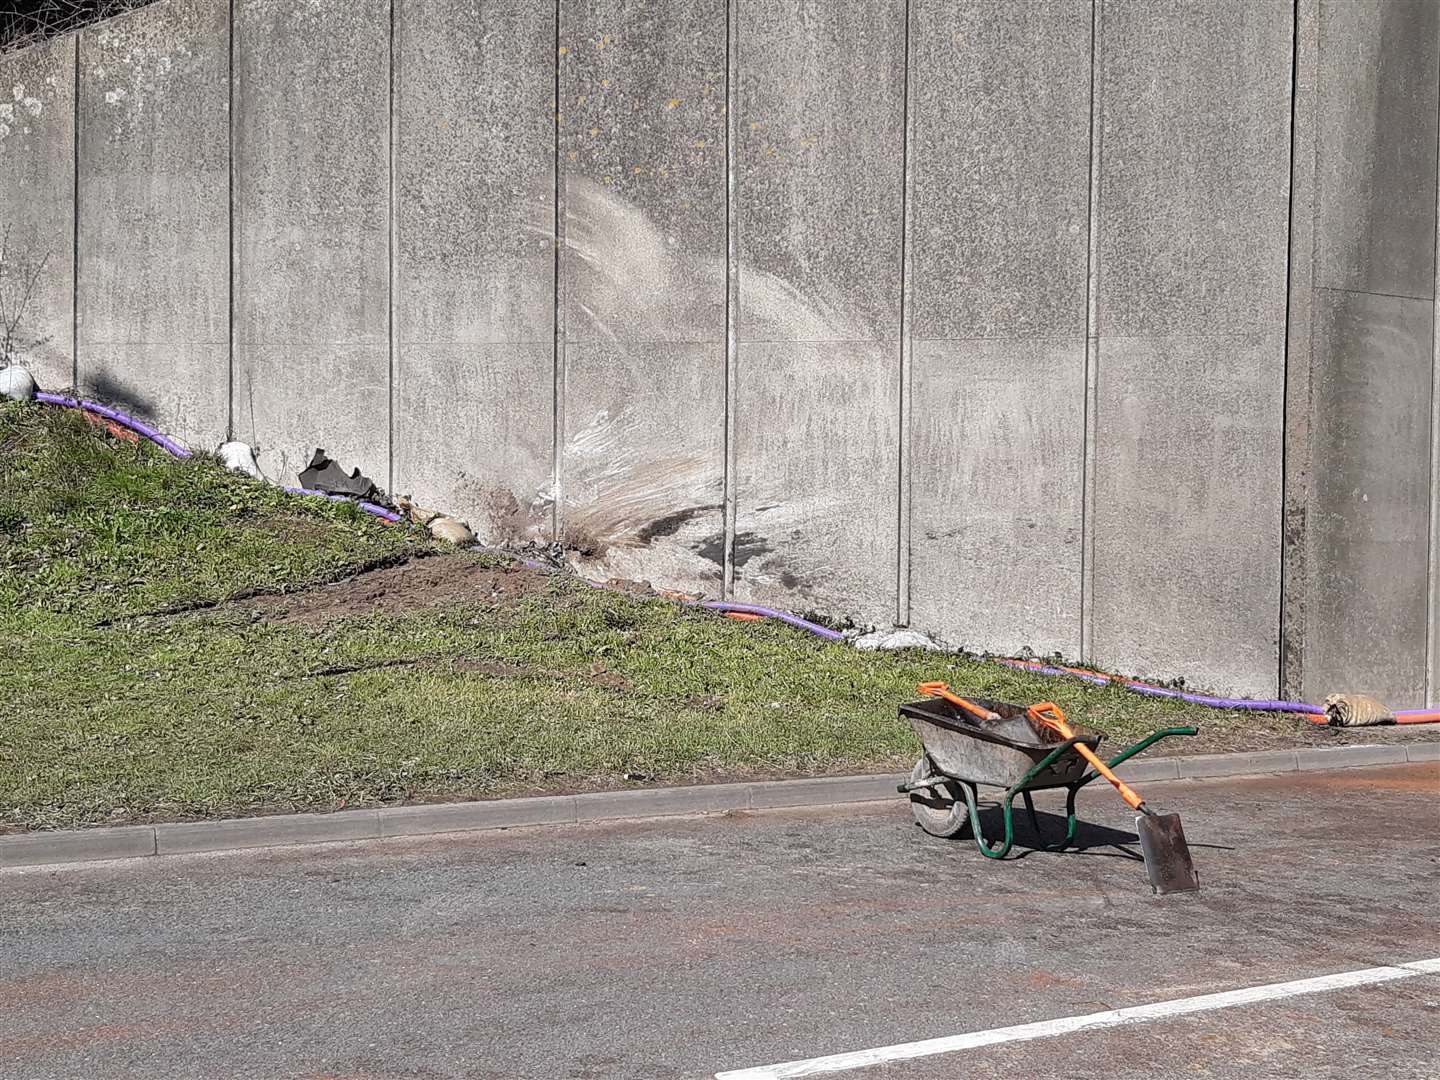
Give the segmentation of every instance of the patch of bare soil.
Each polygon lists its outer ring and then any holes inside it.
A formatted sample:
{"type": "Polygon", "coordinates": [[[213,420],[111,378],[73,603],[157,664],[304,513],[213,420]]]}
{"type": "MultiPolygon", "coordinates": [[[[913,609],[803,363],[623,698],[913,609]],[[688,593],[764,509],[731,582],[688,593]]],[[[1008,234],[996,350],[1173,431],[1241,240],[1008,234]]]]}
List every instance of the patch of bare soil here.
{"type": "Polygon", "coordinates": [[[262,618],[283,622],[319,622],[334,618],[375,613],[402,613],[415,610],[441,608],[464,603],[509,604],[546,591],[547,575],[521,566],[488,567],[459,555],[436,555],[362,573],[351,578],[325,586],[291,594],[257,596],[235,602],[234,607],[258,613],[262,618]]]}
{"type": "Polygon", "coordinates": [[[652,599],[661,594],[654,589],[649,582],[616,578],[612,578],[603,583],[603,588],[632,598],[641,600],[652,599]]]}

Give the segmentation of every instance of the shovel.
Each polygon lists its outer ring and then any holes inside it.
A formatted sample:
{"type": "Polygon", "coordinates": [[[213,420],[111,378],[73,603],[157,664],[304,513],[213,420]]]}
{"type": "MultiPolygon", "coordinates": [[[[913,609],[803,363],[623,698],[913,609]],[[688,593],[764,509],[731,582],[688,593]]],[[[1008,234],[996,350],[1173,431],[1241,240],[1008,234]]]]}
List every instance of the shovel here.
{"type": "MultiPolygon", "coordinates": [[[[1076,742],[1074,747],[1096,770],[1118,790],[1128,805],[1137,812],[1136,827],[1148,876],[1155,893],[1162,895],[1175,892],[1198,891],[1199,883],[1178,813],[1160,814],[1149,808],[1139,794],[1122,780],[1085,744],[1076,742]]],[[[1067,740],[1076,735],[1058,706],[1049,701],[1028,707],[1027,714],[1034,722],[1056,732],[1067,740]]]]}

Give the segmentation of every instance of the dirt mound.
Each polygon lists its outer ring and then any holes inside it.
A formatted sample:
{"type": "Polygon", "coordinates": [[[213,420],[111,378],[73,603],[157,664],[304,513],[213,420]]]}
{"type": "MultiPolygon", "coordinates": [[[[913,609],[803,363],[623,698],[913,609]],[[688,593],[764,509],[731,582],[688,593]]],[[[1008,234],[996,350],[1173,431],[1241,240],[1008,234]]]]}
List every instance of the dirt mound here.
{"type": "Polygon", "coordinates": [[[402,564],[370,571],[336,583],[294,594],[258,596],[236,602],[235,607],[256,612],[266,619],[285,622],[318,622],[334,618],[379,612],[396,613],[468,603],[507,604],[546,591],[547,575],[521,566],[489,567],[459,555],[441,555],[411,560],[402,564]]]}

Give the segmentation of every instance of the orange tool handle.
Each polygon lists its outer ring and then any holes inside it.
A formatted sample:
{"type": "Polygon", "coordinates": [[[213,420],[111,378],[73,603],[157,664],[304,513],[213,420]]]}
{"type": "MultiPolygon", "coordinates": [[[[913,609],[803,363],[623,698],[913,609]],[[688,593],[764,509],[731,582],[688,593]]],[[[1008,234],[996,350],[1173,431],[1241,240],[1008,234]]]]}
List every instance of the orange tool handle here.
{"type": "MultiPolygon", "coordinates": [[[[1112,784],[1131,808],[1142,813],[1147,811],[1142,797],[1120,778],[1085,744],[1078,742],[1073,746],[1095,769],[1098,773],[1112,784]]],[[[1075,737],[1075,732],[1067,722],[1061,709],[1053,702],[1042,702],[1029,707],[1026,712],[1034,721],[1058,733],[1067,739],[1075,737]]]]}
{"type": "Polygon", "coordinates": [[[981,720],[991,721],[999,719],[998,715],[988,710],[982,708],[960,697],[949,690],[948,684],[938,681],[921,683],[917,687],[917,691],[925,696],[942,698],[970,713],[981,720]]]}

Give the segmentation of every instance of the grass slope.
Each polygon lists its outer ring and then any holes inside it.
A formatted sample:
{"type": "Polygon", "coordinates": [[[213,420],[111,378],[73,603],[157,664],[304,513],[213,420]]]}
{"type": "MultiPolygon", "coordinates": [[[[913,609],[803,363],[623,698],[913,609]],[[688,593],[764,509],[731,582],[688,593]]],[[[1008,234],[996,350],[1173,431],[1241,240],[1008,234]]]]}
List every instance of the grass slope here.
{"type": "MultiPolygon", "coordinates": [[[[0,674],[6,702],[0,729],[0,827],[33,828],[617,786],[631,773],[650,783],[907,767],[919,748],[894,711],[921,679],[944,678],[956,686],[1017,702],[1053,698],[1078,718],[1121,739],[1176,723],[1237,724],[1236,717],[1020,673],[967,658],[918,654],[865,654],[774,624],[741,624],[662,600],[637,600],[556,576],[531,596],[315,622],[270,620],[227,599],[259,593],[301,590],[435,550],[420,532],[385,526],[347,506],[294,496],[231,474],[206,457],[176,463],[148,444],[130,445],[96,430],[75,412],[5,403],[0,412],[0,674]]],[[[1273,733],[1294,738],[1295,722],[1284,719],[1273,733]]]]}

